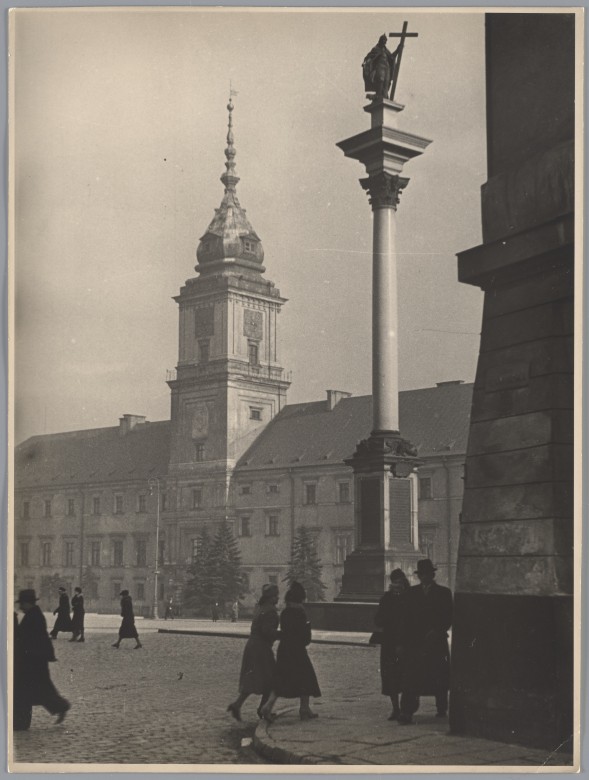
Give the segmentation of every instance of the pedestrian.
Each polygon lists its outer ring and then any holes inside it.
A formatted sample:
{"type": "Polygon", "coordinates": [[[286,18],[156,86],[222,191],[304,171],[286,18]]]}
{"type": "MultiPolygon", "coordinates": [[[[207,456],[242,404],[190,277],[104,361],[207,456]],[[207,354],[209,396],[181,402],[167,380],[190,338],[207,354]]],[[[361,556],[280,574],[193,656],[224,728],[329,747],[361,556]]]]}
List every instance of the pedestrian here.
{"type": "Polygon", "coordinates": [[[278,627],[279,623],[279,618],[276,606],[279,596],[278,586],[272,584],[265,584],[262,590],[262,594],[255,609],[249,637],[244,649],[239,680],[239,694],[236,700],[228,706],[227,711],[231,713],[236,720],[241,721],[241,707],[250,694],[261,695],[261,699],[257,712],[259,717],[262,718],[262,708],[268,699],[270,694],[275,664],[275,660],[272,645],[279,635],[278,627]]]}
{"type": "Polygon", "coordinates": [[[437,717],[445,717],[447,713],[450,666],[449,662],[448,631],[452,623],[452,595],[449,588],[438,585],[435,581],[436,568],[430,559],[418,560],[416,573],[421,583],[408,589],[404,597],[405,601],[401,631],[402,661],[401,697],[399,723],[405,725],[413,722],[413,714],[419,709],[419,696],[435,696],[437,717]]]}
{"type": "Polygon", "coordinates": [[[56,639],[59,632],[72,632],[72,623],[70,615],[70,604],[66,589],[62,586],[58,587],[59,597],[59,606],[54,610],[53,615],[58,615],[50,635],[52,639],[56,639]]]}
{"type": "Polygon", "coordinates": [[[72,599],[72,638],[68,641],[72,642],[76,641],[83,642],[85,641],[84,632],[84,619],[85,615],[84,600],[81,587],[75,587],[72,599]]]}
{"type": "Polygon", "coordinates": [[[309,697],[320,697],[321,693],[312,663],[305,647],[311,643],[311,627],[303,607],[306,596],[305,588],[299,583],[293,580],[285,596],[285,608],[280,615],[280,640],[277,652],[276,665],[272,685],[272,691],[267,702],[261,709],[262,718],[270,722],[274,719],[272,709],[278,697],[300,699],[299,715],[301,720],[308,720],[319,716],[310,710],[309,697]]]}
{"type": "Polygon", "coordinates": [[[374,621],[376,626],[381,629],[380,661],[381,691],[383,695],[390,697],[392,710],[388,720],[398,720],[400,712],[399,697],[401,681],[401,640],[400,636],[403,613],[403,609],[405,602],[404,595],[410,586],[409,581],[401,569],[397,568],[391,572],[389,590],[381,597],[374,621]]]}
{"type": "Polygon", "coordinates": [[[211,611],[211,613],[212,621],[216,623],[219,617],[219,612],[218,603],[215,602],[212,606],[211,611]]]}
{"type": "Polygon", "coordinates": [[[118,649],[122,639],[129,638],[133,638],[137,641],[134,649],[138,649],[142,647],[135,625],[135,621],[133,609],[132,600],[128,590],[125,589],[120,592],[121,599],[120,603],[122,620],[119,630],[119,639],[111,646],[118,649]]]}
{"type": "Polygon", "coordinates": [[[233,604],[232,606],[231,613],[232,614],[231,618],[231,622],[237,622],[239,613],[239,603],[236,599],[233,604]]]}
{"type": "Polygon", "coordinates": [[[19,591],[18,605],[23,614],[23,618],[15,627],[14,690],[14,721],[13,726],[15,730],[26,730],[30,728],[33,706],[39,705],[44,707],[52,714],[57,716],[56,724],[62,723],[71,704],[59,694],[50,678],[49,663],[56,661],[53,645],[48,636],[46,620],[37,603],[38,599],[33,588],[19,591]]]}
{"type": "Polygon", "coordinates": [[[173,619],[174,619],[174,617],[173,598],[171,596],[168,601],[166,606],[164,619],[167,620],[168,618],[173,619]]]}

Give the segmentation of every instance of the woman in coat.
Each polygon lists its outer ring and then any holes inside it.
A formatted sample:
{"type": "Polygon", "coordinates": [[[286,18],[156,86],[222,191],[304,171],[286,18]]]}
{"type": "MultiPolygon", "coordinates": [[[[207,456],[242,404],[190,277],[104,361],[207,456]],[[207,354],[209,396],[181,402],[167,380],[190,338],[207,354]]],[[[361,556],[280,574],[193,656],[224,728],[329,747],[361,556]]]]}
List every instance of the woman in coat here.
{"type": "Polygon", "coordinates": [[[231,713],[236,720],[241,721],[241,707],[250,694],[262,695],[257,716],[262,717],[261,708],[269,698],[275,665],[275,660],[272,645],[279,635],[278,627],[279,619],[276,607],[279,595],[278,586],[271,584],[266,584],[263,588],[262,595],[255,609],[250,634],[243,653],[239,682],[239,694],[236,700],[228,706],[227,711],[231,713]]]}
{"type": "Polygon", "coordinates": [[[320,697],[321,695],[314,669],[306,649],[311,641],[311,629],[303,607],[306,596],[305,588],[298,582],[293,582],[285,596],[286,606],[280,617],[280,641],[277,652],[277,659],[271,693],[267,703],[261,710],[262,717],[269,722],[273,720],[272,709],[278,697],[300,699],[299,715],[302,721],[318,717],[309,707],[309,697],[320,697]]]}
{"type": "Polygon", "coordinates": [[[388,591],[381,597],[375,618],[374,623],[382,632],[380,659],[381,689],[383,695],[390,697],[392,708],[389,720],[398,720],[400,712],[399,697],[401,686],[400,647],[401,643],[400,639],[403,611],[405,601],[404,594],[410,587],[409,582],[401,569],[394,569],[390,575],[391,584],[388,591]]]}
{"type": "Polygon", "coordinates": [[[71,602],[73,611],[72,618],[72,638],[68,641],[72,642],[76,641],[83,642],[85,641],[84,634],[84,615],[85,617],[84,600],[80,586],[74,589],[74,595],[71,602]]]}
{"type": "Polygon", "coordinates": [[[133,638],[137,641],[134,649],[138,649],[143,646],[139,640],[134,620],[134,616],[132,600],[127,589],[120,592],[121,598],[121,610],[122,622],[119,631],[119,637],[116,643],[113,644],[112,647],[119,649],[121,640],[125,638],[133,638]]]}
{"type": "Polygon", "coordinates": [[[59,587],[59,606],[54,610],[53,614],[58,616],[50,635],[52,639],[56,639],[59,632],[72,632],[72,624],[70,614],[70,602],[64,587],[59,587]]]}

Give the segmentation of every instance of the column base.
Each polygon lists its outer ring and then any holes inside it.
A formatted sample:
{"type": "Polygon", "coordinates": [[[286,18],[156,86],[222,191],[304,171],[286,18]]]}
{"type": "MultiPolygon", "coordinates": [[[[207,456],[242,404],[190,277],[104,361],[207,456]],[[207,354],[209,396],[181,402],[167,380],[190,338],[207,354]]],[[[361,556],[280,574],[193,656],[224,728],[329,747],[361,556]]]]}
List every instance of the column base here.
{"type": "Polygon", "coordinates": [[[394,550],[356,550],[347,557],[344,564],[344,571],[342,579],[342,589],[334,601],[361,602],[373,602],[378,600],[388,588],[390,583],[389,576],[392,570],[400,567],[410,579],[415,569],[417,560],[423,556],[409,545],[400,545],[394,550]]]}

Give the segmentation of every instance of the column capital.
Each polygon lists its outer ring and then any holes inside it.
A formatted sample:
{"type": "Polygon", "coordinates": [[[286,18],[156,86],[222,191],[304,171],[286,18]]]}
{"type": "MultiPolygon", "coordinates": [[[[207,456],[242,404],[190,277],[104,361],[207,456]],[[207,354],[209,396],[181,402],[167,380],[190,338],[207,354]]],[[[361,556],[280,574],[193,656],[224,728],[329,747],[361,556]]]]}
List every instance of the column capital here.
{"type": "Polygon", "coordinates": [[[380,208],[393,208],[396,212],[400,199],[401,191],[408,185],[409,178],[399,176],[384,172],[380,172],[359,180],[363,189],[366,190],[369,197],[369,202],[373,210],[380,208]]]}

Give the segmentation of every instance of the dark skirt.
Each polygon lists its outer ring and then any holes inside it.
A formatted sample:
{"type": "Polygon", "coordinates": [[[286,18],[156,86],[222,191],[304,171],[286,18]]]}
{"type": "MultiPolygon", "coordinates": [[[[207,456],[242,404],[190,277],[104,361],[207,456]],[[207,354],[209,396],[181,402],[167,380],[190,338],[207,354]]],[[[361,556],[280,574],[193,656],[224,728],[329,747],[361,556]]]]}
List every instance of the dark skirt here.
{"type": "Polygon", "coordinates": [[[380,653],[381,691],[383,695],[390,696],[397,695],[401,690],[401,666],[400,661],[395,652],[394,647],[382,643],[380,653]]]}
{"type": "Polygon", "coordinates": [[[127,638],[131,638],[138,639],[138,634],[135,625],[133,617],[123,617],[121,625],[119,629],[119,639],[127,638]]]}
{"type": "Polygon", "coordinates": [[[303,696],[321,697],[321,694],[316,675],[311,661],[304,646],[290,645],[282,642],[278,647],[276,665],[272,688],[279,697],[288,698],[297,698],[303,696]]]}
{"type": "Polygon", "coordinates": [[[69,613],[58,613],[54,626],[51,633],[55,635],[59,632],[72,632],[72,621],[70,617],[69,613]]]}
{"type": "Polygon", "coordinates": [[[78,612],[74,611],[72,618],[72,631],[77,632],[81,631],[84,627],[84,620],[85,612],[78,612]]]}
{"type": "Polygon", "coordinates": [[[239,692],[245,694],[269,694],[271,690],[273,675],[276,663],[271,645],[256,636],[251,636],[247,642],[243,654],[239,682],[239,692]]]}

